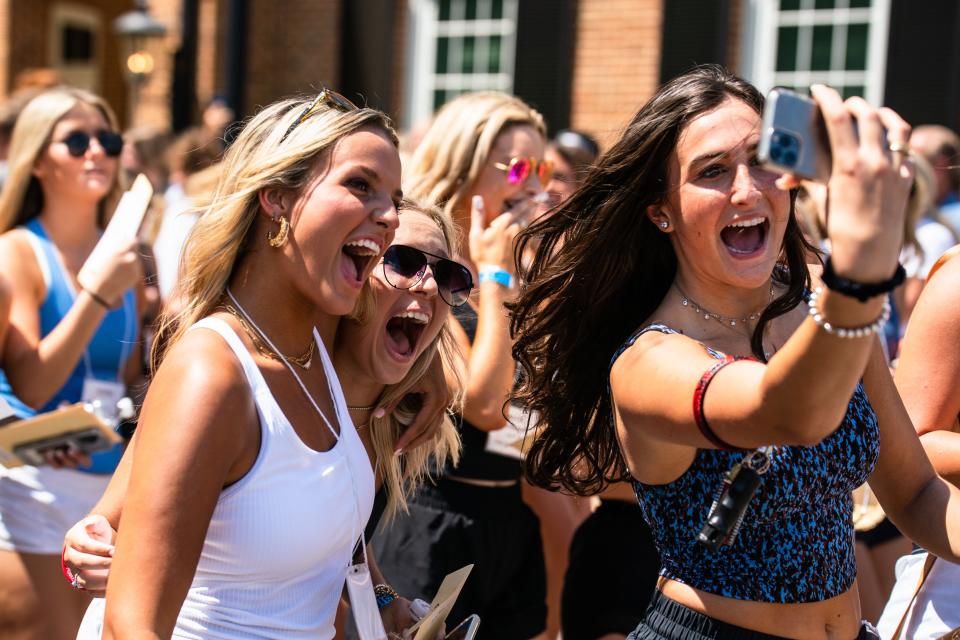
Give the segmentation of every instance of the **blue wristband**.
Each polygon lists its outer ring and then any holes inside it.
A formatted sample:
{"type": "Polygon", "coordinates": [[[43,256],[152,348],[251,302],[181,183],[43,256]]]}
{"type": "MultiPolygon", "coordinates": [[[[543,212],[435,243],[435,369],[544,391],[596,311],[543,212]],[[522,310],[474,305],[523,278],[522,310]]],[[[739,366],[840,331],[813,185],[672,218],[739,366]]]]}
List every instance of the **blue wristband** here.
{"type": "Polygon", "coordinates": [[[509,289],[513,287],[513,277],[508,271],[497,268],[481,268],[478,279],[481,284],[485,282],[494,282],[503,286],[509,289]]]}

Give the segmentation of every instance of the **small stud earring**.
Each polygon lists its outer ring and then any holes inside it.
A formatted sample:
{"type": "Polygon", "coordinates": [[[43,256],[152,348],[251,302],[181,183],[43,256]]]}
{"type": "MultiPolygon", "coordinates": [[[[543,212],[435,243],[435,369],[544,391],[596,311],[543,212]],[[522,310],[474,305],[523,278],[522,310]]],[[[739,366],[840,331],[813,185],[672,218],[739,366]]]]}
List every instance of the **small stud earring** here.
{"type": "Polygon", "coordinates": [[[289,223],[286,218],[282,216],[278,216],[274,221],[279,223],[280,228],[276,234],[270,233],[268,231],[268,242],[271,247],[275,248],[279,248],[283,246],[287,239],[289,230],[289,223]]]}
{"type": "Polygon", "coordinates": [[[670,223],[666,220],[664,220],[659,223],[660,228],[664,230],[668,229],[670,223]]]}

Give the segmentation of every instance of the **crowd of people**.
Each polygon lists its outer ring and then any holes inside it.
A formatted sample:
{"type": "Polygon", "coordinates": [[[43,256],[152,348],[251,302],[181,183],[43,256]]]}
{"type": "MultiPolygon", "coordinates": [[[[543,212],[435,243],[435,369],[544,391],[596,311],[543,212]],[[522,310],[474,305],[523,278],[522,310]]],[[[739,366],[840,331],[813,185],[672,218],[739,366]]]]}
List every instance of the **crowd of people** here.
{"type": "Polygon", "coordinates": [[[318,95],[279,100],[227,131],[232,114],[214,102],[202,125],[179,134],[141,128],[121,133],[110,105],[91,92],[60,86],[37,91],[11,108],[0,214],[0,395],[7,414],[26,419],[78,403],[97,403],[124,434],[124,443],[94,455],[69,447],[49,447],[41,464],[0,469],[0,636],[12,638],[411,638],[447,574],[474,565],[447,618],[447,630],[475,613],[481,621],[479,637],[507,640],[938,638],[960,626],[960,318],[957,309],[960,141],[949,128],[910,125],[897,114],[817,84],[810,89],[827,129],[833,170],[825,185],[774,172],[757,160],[764,96],[721,66],[700,66],[660,87],[604,153],[585,131],[555,131],[532,105],[499,91],[466,93],[442,106],[418,140],[403,144],[389,117],[324,88],[318,95]],[[138,239],[95,261],[91,256],[123,190],[137,174],[147,175],[156,192],[138,239]],[[131,421],[116,408],[127,396],[137,409],[131,421]]]}

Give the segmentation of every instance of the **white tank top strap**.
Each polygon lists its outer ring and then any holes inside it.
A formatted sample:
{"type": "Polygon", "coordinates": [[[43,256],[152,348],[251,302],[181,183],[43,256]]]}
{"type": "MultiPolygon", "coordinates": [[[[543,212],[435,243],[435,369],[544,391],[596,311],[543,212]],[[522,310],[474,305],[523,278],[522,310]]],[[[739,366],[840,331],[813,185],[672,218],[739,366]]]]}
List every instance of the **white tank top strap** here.
{"type": "Polygon", "coordinates": [[[234,353],[240,364],[251,387],[255,394],[268,389],[266,382],[252,357],[246,347],[229,324],[222,319],[209,316],[198,321],[189,328],[187,332],[203,328],[213,331],[221,336],[234,353]]]}
{"type": "Polygon", "coordinates": [[[349,414],[348,408],[339,378],[333,366],[332,361],[328,354],[326,346],[315,327],[313,333],[314,339],[318,345],[324,370],[335,411],[335,416],[340,432],[338,439],[343,435],[345,428],[350,432],[355,432],[355,428],[349,414]]]}

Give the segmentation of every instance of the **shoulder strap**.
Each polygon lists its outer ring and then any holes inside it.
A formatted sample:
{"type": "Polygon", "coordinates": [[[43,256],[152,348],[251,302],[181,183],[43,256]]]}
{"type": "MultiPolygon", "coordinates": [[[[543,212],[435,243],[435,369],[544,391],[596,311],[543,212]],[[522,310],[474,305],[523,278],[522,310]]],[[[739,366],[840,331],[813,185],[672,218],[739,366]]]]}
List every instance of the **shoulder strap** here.
{"type": "Polygon", "coordinates": [[[919,593],[929,574],[936,559],[935,555],[928,552],[927,557],[924,563],[918,583],[910,600],[902,615],[894,633],[891,637],[894,640],[899,638],[907,618],[919,593]]]}
{"type": "Polygon", "coordinates": [[[960,244],[958,244],[949,249],[940,256],[931,268],[927,275],[927,281],[929,281],[937,270],[938,270],[947,262],[952,258],[960,254],[960,244]]]}

